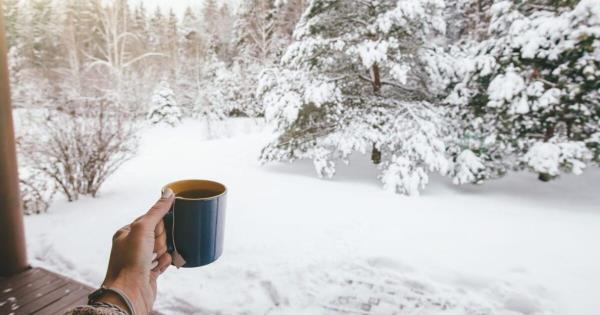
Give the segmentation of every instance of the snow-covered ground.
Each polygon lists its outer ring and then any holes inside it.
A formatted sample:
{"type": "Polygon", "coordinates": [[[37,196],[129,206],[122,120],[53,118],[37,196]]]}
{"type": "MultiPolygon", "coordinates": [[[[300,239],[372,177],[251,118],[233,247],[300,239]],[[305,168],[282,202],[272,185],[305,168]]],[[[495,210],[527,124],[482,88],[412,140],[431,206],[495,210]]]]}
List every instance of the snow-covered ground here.
{"type": "Polygon", "coordinates": [[[340,166],[333,181],[316,179],[311,162],[261,166],[256,158],[268,135],[252,120],[236,120],[218,126],[227,137],[206,141],[206,126],[190,120],[180,127],[153,127],[145,130],[138,155],[123,166],[104,186],[99,197],[70,203],[58,199],[47,214],[25,217],[31,263],[67,274],[92,285],[98,285],[104,276],[113,232],[144,212],[158,197],[162,184],[182,178],[206,178],[225,182],[229,190],[224,254],[219,261],[206,267],[191,269],[169,269],[159,282],[159,293],[156,308],[166,314],[335,314],[339,312],[354,314],[599,314],[600,304],[600,170],[587,170],[582,176],[568,176],[550,183],[539,183],[534,174],[517,174],[480,186],[455,186],[442,178],[434,178],[421,197],[405,197],[384,191],[376,178],[377,170],[363,156],[356,156],[349,166],[340,166]]]}

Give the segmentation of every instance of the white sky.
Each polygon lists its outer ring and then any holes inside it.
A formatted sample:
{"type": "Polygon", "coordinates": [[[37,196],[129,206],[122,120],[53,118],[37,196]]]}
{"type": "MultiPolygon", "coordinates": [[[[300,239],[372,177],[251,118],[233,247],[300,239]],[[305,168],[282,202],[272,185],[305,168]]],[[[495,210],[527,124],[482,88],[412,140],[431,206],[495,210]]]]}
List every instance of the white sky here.
{"type": "MultiPolygon", "coordinates": [[[[150,13],[158,5],[162,8],[169,9],[171,6],[180,17],[187,6],[191,6],[193,8],[199,8],[203,5],[203,0],[171,0],[167,1],[163,0],[128,0],[132,3],[136,4],[142,1],[150,13]]],[[[227,2],[232,5],[237,5],[241,0],[217,0],[217,3],[227,2]]]]}

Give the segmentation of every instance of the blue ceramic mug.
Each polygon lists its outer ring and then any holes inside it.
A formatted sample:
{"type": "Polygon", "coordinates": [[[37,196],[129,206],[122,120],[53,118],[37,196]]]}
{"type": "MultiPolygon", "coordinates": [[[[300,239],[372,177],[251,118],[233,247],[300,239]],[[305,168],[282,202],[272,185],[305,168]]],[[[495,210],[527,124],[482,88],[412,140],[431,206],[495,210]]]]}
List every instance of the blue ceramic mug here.
{"type": "Polygon", "coordinates": [[[226,187],[218,182],[194,179],[177,181],[167,184],[163,189],[169,188],[174,192],[175,200],[168,214],[164,217],[164,221],[167,238],[167,247],[173,258],[173,265],[180,267],[197,267],[209,264],[217,260],[222,255],[224,231],[226,199],[226,187]]]}

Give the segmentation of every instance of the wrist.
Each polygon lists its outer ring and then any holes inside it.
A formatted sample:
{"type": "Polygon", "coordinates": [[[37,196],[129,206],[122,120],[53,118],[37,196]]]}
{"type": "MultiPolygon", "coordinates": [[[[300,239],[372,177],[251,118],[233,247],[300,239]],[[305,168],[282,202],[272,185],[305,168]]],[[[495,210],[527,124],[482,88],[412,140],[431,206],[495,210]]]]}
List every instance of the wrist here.
{"type": "Polygon", "coordinates": [[[106,291],[103,293],[95,299],[95,302],[101,302],[117,306],[118,307],[129,314],[133,315],[133,310],[130,310],[128,305],[127,304],[119,295],[112,291],[106,291]]]}
{"type": "Polygon", "coordinates": [[[123,309],[127,311],[131,314],[140,314],[139,312],[144,309],[143,305],[143,301],[139,301],[139,295],[135,289],[138,283],[127,279],[117,278],[119,279],[111,280],[107,279],[103,282],[102,287],[116,291],[117,292],[109,291],[96,300],[102,302],[113,303],[110,301],[117,301],[117,306],[124,305],[123,309]]]}

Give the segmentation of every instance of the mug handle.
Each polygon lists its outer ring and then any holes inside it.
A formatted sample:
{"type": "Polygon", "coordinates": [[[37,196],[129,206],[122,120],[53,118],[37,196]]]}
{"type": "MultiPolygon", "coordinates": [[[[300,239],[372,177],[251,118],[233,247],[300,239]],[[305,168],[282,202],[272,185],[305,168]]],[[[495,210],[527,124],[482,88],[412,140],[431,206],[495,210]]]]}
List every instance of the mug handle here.
{"type": "Polygon", "coordinates": [[[172,206],[171,208],[167,214],[163,217],[164,226],[166,234],[166,240],[167,250],[170,254],[174,252],[175,248],[175,246],[173,236],[174,230],[173,232],[174,226],[173,222],[174,220],[174,210],[172,206]]]}
{"type": "Polygon", "coordinates": [[[185,260],[177,250],[175,243],[174,234],[174,222],[175,218],[174,207],[175,203],[174,203],[169,211],[163,218],[165,227],[167,251],[171,254],[172,258],[172,264],[178,268],[183,267],[186,262],[185,260]]]}

